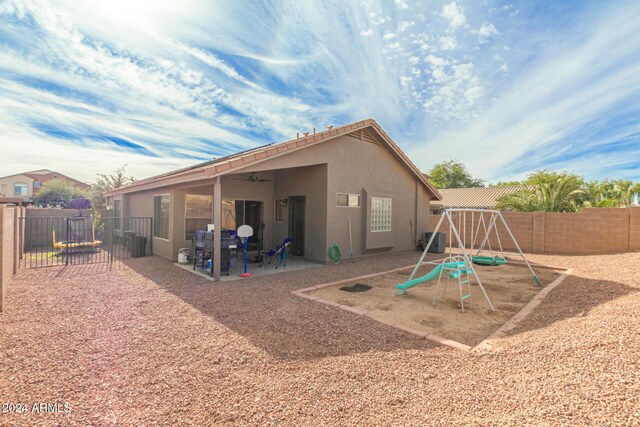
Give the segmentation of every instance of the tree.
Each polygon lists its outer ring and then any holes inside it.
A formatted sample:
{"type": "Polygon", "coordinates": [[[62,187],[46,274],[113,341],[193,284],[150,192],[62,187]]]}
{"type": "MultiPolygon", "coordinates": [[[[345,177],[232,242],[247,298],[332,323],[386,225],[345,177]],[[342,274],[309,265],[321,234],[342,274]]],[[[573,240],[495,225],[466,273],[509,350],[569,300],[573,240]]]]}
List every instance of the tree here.
{"type": "Polygon", "coordinates": [[[587,193],[583,187],[584,181],[580,176],[564,172],[553,172],[546,170],[542,170],[530,174],[525,181],[525,184],[531,185],[532,189],[519,192],[501,197],[498,201],[497,209],[526,212],[542,211],[547,212],[577,212],[583,204],[587,193]]]}
{"type": "Polygon", "coordinates": [[[483,187],[484,183],[481,179],[472,177],[470,173],[462,163],[454,160],[450,160],[435,165],[428,173],[430,181],[433,183],[436,188],[458,188],[479,187],[483,187]]]}
{"type": "Polygon", "coordinates": [[[111,174],[97,174],[96,182],[92,184],[90,191],[90,198],[95,209],[105,209],[105,200],[102,194],[107,191],[121,187],[135,182],[134,178],[126,175],[126,164],[117,169],[111,174]]]}
{"type": "Polygon", "coordinates": [[[499,182],[492,184],[488,185],[491,187],[495,187],[514,186],[523,185],[523,182],[521,181],[499,181],[499,182]]]}
{"type": "Polygon", "coordinates": [[[42,184],[37,194],[33,198],[34,205],[43,206],[59,206],[65,208],[71,200],[78,198],[86,197],[86,192],[73,186],[71,183],[63,179],[53,179],[42,184]]]}
{"type": "Polygon", "coordinates": [[[521,211],[530,212],[535,211],[558,212],[574,212],[579,210],[585,200],[587,193],[583,187],[584,181],[580,176],[564,172],[560,173],[543,170],[529,175],[525,183],[532,186],[532,189],[505,196],[498,200],[497,208],[504,210],[521,211]]]}
{"type": "Polygon", "coordinates": [[[632,205],[640,194],[640,183],[634,183],[633,181],[620,179],[616,180],[605,179],[599,182],[596,180],[586,183],[585,190],[587,196],[584,205],[588,207],[626,207],[632,205]]]}

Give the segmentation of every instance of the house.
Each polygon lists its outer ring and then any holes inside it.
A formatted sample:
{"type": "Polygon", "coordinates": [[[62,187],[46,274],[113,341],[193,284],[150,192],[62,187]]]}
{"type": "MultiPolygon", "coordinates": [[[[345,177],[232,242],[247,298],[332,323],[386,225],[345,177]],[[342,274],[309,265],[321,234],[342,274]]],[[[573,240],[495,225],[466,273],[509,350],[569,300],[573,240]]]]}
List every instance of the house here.
{"type": "Polygon", "coordinates": [[[68,182],[73,186],[77,188],[85,189],[91,187],[85,183],[60,173],[46,169],[33,171],[20,173],[3,177],[0,177],[0,193],[4,193],[5,197],[14,198],[21,198],[25,202],[30,202],[33,196],[37,195],[42,184],[54,179],[62,179],[68,182]]]}
{"type": "Polygon", "coordinates": [[[490,209],[495,209],[498,201],[501,197],[530,189],[532,186],[522,185],[517,185],[513,186],[474,187],[470,188],[457,188],[439,189],[442,199],[431,204],[431,213],[440,215],[444,209],[451,208],[490,209]]]}
{"type": "MultiPolygon", "coordinates": [[[[292,238],[291,254],[320,262],[329,262],[327,251],[335,243],[347,257],[353,247],[353,257],[415,249],[417,238],[427,231],[430,201],[441,199],[437,190],[374,120],[370,119],[316,133],[303,135],[289,141],[271,144],[139,181],[104,194],[116,217],[153,217],[153,253],[175,261],[179,248],[190,247],[195,230],[206,228],[207,223],[220,224],[222,229],[234,230],[242,224],[249,224],[255,230],[247,246],[254,251],[274,247],[286,237],[292,238]]],[[[218,265],[219,251],[214,251],[214,265],[218,265]]],[[[215,238],[214,245],[219,248],[220,240],[215,238]]]]}

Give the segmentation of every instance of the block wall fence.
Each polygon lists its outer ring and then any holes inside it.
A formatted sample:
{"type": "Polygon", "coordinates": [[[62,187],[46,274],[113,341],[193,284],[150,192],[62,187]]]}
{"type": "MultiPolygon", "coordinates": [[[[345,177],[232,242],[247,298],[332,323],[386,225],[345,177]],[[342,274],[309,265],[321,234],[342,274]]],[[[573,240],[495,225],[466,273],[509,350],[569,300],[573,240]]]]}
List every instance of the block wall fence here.
{"type": "Polygon", "coordinates": [[[11,207],[0,205],[0,313],[4,308],[6,294],[12,278],[18,269],[21,254],[19,250],[21,233],[19,217],[24,213],[23,208],[11,207]]]}
{"type": "MultiPolygon", "coordinates": [[[[582,255],[629,252],[640,250],[640,206],[629,208],[588,208],[576,213],[532,212],[503,212],[502,214],[524,253],[582,255]]],[[[468,212],[466,226],[458,219],[454,217],[462,236],[466,233],[467,245],[471,238],[471,220],[468,212]]],[[[504,228],[499,226],[499,236],[504,249],[510,251],[516,250],[504,228]]],[[[433,231],[440,217],[439,215],[430,215],[429,230],[433,231]]],[[[491,248],[497,248],[498,243],[494,232],[490,237],[491,248]]],[[[475,214],[474,233],[476,232],[480,215],[475,214]]],[[[449,231],[446,222],[443,231],[447,233],[447,241],[449,244],[449,231]]],[[[484,236],[482,228],[478,234],[480,241],[484,236]]],[[[489,215],[484,213],[486,223],[488,224],[489,215]]]]}

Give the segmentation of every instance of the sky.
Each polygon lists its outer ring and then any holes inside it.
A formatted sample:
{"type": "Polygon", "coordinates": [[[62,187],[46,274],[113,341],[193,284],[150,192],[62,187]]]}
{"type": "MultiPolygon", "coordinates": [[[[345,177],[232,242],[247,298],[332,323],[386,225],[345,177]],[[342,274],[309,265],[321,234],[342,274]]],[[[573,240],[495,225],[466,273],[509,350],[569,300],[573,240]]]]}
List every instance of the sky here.
{"type": "Polygon", "coordinates": [[[640,179],[640,1],[516,1],[304,0],[269,2],[254,1],[142,0],[76,1],[0,0],[0,176],[46,167],[88,182],[125,164],[129,173],[139,179],[268,143],[293,139],[296,134],[373,117],[423,171],[451,158],[463,162],[473,175],[490,182],[519,179],[542,168],[571,171],[592,179],[613,178],[640,179]]]}

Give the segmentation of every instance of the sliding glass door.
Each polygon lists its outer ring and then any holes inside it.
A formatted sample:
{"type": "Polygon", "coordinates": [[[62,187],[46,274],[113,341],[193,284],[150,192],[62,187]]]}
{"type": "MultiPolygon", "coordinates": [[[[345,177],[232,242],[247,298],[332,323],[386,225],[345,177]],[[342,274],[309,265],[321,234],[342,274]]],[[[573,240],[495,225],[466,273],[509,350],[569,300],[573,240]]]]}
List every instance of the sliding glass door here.
{"type": "Polygon", "coordinates": [[[252,227],[254,232],[253,236],[248,239],[248,251],[255,251],[263,249],[263,234],[264,230],[263,213],[263,201],[223,199],[222,204],[222,226],[223,230],[236,230],[241,225],[248,225],[252,227]]]}

